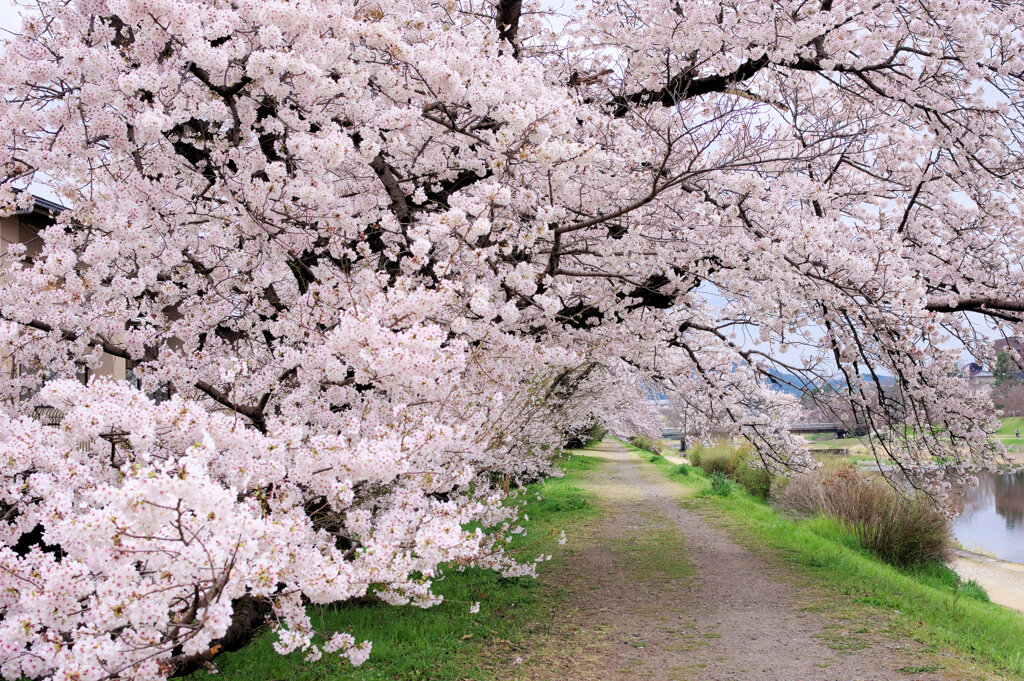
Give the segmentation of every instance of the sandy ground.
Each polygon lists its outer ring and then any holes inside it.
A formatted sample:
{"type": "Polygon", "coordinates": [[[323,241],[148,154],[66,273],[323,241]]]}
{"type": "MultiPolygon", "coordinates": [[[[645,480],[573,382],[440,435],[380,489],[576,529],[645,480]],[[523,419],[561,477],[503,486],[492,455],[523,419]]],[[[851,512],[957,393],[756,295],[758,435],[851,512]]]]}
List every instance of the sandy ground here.
{"type": "Polygon", "coordinates": [[[1024,452],[1018,451],[1008,451],[1007,456],[1012,462],[1020,464],[1024,464],[1024,452]]]}
{"type": "Polygon", "coordinates": [[[588,487],[606,512],[571,542],[564,564],[546,574],[566,596],[566,605],[534,640],[507,676],[522,679],[589,681],[631,679],[650,681],[846,681],[931,680],[960,678],[944,660],[890,634],[887,615],[830,601],[783,567],[734,542],[726,530],[709,524],[701,514],[680,506],[684,489],[617,443],[607,441],[601,448],[587,452],[604,460],[606,464],[589,476],[588,487]]]}
{"type": "Polygon", "coordinates": [[[1024,612],[1024,565],[1001,560],[966,551],[956,551],[952,567],[964,580],[974,579],[985,588],[993,602],[1024,612]]]}

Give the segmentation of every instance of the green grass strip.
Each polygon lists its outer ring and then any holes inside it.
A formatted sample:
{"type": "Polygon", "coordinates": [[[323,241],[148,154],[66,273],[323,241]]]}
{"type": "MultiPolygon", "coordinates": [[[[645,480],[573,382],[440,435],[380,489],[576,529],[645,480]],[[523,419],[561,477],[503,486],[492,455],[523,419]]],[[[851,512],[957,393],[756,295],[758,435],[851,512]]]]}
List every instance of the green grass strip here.
{"type": "MultiPolygon", "coordinates": [[[[427,610],[414,606],[391,606],[379,602],[345,603],[330,607],[311,606],[310,613],[316,627],[325,632],[348,631],[358,640],[373,640],[372,657],[358,669],[330,654],[315,662],[306,662],[302,653],[279,656],[271,646],[276,637],[269,631],[242,650],[215,658],[220,674],[211,676],[203,671],[192,676],[193,681],[351,681],[375,679],[428,680],[495,679],[504,657],[514,660],[516,647],[527,636],[526,624],[548,621],[551,610],[557,606],[557,592],[532,578],[504,579],[493,571],[471,568],[461,571],[451,566],[435,584],[435,592],[444,596],[444,602],[427,610]],[[479,613],[470,613],[470,604],[480,602],[479,613]]],[[[564,529],[571,535],[575,526],[599,513],[579,484],[582,475],[600,465],[597,459],[580,454],[566,454],[559,463],[567,475],[528,486],[522,497],[529,501],[520,516],[520,524],[528,530],[526,536],[516,536],[509,547],[522,550],[517,559],[528,562],[543,553],[556,556],[540,569],[559,569],[559,532],[564,529]]]]}

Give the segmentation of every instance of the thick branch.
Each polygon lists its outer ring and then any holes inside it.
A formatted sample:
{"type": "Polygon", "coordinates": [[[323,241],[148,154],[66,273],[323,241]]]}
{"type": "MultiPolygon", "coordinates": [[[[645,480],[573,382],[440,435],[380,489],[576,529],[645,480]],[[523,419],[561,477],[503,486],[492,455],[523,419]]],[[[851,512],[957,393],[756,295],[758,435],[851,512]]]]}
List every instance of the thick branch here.
{"type": "Polygon", "coordinates": [[[266,428],[265,414],[261,408],[235,403],[227,393],[218,389],[212,385],[204,381],[196,381],[195,387],[223,406],[228,408],[248,418],[259,431],[265,433],[266,428]]]}
{"type": "Polygon", "coordinates": [[[1014,322],[1024,321],[1024,317],[1008,313],[1024,313],[1024,300],[1016,300],[987,297],[976,297],[974,298],[964,298],[952,303],[940,300],[927,300],[926,309],[936,312],[963,312],[970,311],[1014,322]]]}
{"type": "Polygon", "coordinates": [[[499,31],[499,38],[509,43],[513,49],[513,56],[518,59],[520,51],[517,41],[518,30],[522,7],[522,0],[500,0],[498,5],[497,24],[499,31]]]}
{"type": "Polygon", "coordinates": [[[713,92],[722,92],[739,82],[750,79],[770,63],[766,54],[757,59],[744,62],[731,73],[697,78],[690,70],[676,75],[662,88],[655,90],[646,89],[627,95],[621,95],[614,98],[614,116],[620,118],[628,113],[630,105],[646,106],[658,102],[667,107],[672,106],[683,100],[700,96],[713,92]]]}

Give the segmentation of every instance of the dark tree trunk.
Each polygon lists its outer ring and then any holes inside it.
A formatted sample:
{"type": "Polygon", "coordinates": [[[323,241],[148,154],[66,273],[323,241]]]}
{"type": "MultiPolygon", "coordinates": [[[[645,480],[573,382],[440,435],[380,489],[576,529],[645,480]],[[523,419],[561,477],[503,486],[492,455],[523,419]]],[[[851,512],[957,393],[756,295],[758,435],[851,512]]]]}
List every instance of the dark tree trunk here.
{"type": "Polygon", "coordinates": [[[171,677],[185,676],[206,666],[216,655],[241,649],[253,639],[267,619],[271,611],[270,603],[264,599],[246,595],[234,600],[232,622],[222,638],[214,641],[209,650],[191,655],[177,654],[169,662],[171,677]]]}

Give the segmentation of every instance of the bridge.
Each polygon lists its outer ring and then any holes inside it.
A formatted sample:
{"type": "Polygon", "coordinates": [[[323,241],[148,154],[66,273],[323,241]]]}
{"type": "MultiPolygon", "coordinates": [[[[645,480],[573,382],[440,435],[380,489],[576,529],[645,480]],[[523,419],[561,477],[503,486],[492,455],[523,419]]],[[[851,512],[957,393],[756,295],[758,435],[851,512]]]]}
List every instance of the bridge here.
{"type": "MultiPolygon", "coordinates": [[[[843,424],[831,422],[825,422],[821,423],[802,423],[792,424],[789,431],[794,434],[804,434],[835,433],[837,438],[844,438],[847,434],[847,429],[843,424]]],[[[674,439],[680,437],[680,429],[675,427],[663,427],[661,431],[662,437],[666,439],[674,439]]]]}
{"type": "Polygon", "coordinates": [[[789,431],[794,434],[807,434],[830,433],[835,433],[838,439],[847,436],[847,430],[844,424],[830,422],[822,423],[802,423],[792,424],[789,431]]]}

